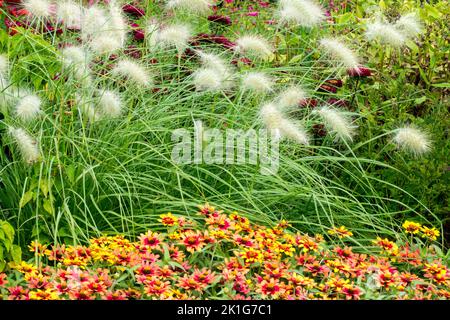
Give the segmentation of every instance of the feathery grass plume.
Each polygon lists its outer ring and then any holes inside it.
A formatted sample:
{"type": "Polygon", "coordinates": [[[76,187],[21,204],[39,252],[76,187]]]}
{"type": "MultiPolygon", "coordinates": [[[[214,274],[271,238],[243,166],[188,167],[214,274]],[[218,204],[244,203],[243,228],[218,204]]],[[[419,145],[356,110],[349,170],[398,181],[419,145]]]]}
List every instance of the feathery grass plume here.
{"type": "Polygon", "coordinates": [[[393,140],[399,148],[411,153],[416,156],[420,156],[428,152],[431,148],[431,143],[429,139],[427,134],[415,128],[409,127],[405,127],[397,129],[393,140]]]}
{"type": "Polygon", "coordinates": [[[40,160],[40,154],[37,141],[28,134],[25,130],[21,128],[17,128],[9,127],[8,131],[13,138],[15,142],[19,149],[23,159],[27,164],[32,164],[40,160]]]}
{"type": "Polygon", "coordinates": [[[371,23],[367,24],[366,35],[367,39],[370,40],[379,39],[383,43],[388,44],[394,47],[400,47],[406,42],[406,37],[394,26],[388,23],[385,23],[378,21],[371,23]]]}
{"type": "Polygon", "coordinates": [[[41,99],[36,95],[32,94],[24,97],[20,99],[19,103],[16,105],[15,112],[18,118],[19,118],[23,121],[27,122],[32,120],[36,118],[41,112],[41,99]]]}
{"type": "Polygon", "coordinates": [[[396,22],[395,25],[396,28],[407,37],[411,37],[412,38],[416,36],[422,32],[423,31],[423,27],[420,20],[419,19],[416,14],[417,13],[410,13],[400,17],[396,22]]]}
{"type": "Polygon", "coordinates": [[[158,31],[160,27],[158,23],[154,22],[149,22],[147,25],[145,32],[145,34],[146,40],[150,48],[153,48],[157,46],[158,40],[158,31]]]}
{"type": "Polygon", "coordinates": [[[104,90],[106,91],[100,92],[101,96],[99,102],[99,104],[100,110],[103,116],[109,118],[116,118],[118,117],[122,114],[123,110],[121,99],[119,95],[116,92],[108,90],[104,90]]]}
{"type": "Polygon", "coordinates": [[[243,76],[242,81],[242,86],[244,90],[249,90],[259,92],[268,92],[272,90],[273,86],[273,81],[269,76],[262,72],[248,72],[243,76]]]}
{"type": "Polygon", "coordinates": [[[328,131],[335,134],[337,139],[345,141],[353,142],[354,130],[356,127],[350,121],[342,112],[327,106],[324,106],[319,109],[314,110],[313,112],[319,114],[323,119],[325,123],[325,127],[326,127],[328,131]]]}
{"type": "Polygon", "coordinates": [[[81,29],[81,23],[83,8],[78,4],[70,0],[67,0],[57,4],[56,15],[57,20],[69,29],[81,29]]]}
{"type": "Polygon", "coordinates": [[[188,45],[189,40],[191,37],[191,30],[190,26],[181,24],[175,24],[163,28],[158,31],[156,40],[158,45],[162,47],[174,47],[181,53],[188,45]]]}
{"type": "Polygon", "coordinates": [[[284,109],[298,106],[301,100],[305,99],[307,95],[306,94],[305,92],[301,87],[297,86],[291,86],[283,91],[279,94],[276,100],[278,105],[281,109],[284,109]]]}
{"type": "Polygon", "coordinates": [[[91,123],[93,123],[101,119],[102,115],[97,109],[92,102],[92,96],[90,95],[85,95],[77,92],[75,101],[80,115],[83,120],[86,119],[91,123]]]}
{"type": "Polygon", "coordinates": [[[96,6],[92,6],[84,10],[84,11],[81,21],[81,33],[83,41],[87,41],[96,36],[101,36],[102,31],[108,27],[108,21],[106,11],[102,8],[96,6]]]}
{"type": "Polygon", "coordinates": [[[196,87],[196,90],[201,91],[208,91],[212,92],[214,91],[218,91],[222,89],[224,80],[222,75],[215,69],[211,68],[200,68],[193,73],[193,80],[196,87]]]}
{"type": "Polygon", "coordinates": [[[283,118],[281,122],[280,133],[281,131],[282,136],[286,137],[297,142],[297,143],[305,145],[309,145],[309,138],[308,134],[303,127],[298,126],[300,125],[295,125],[291,120],[284,118],[283,118]]]}
{"type": "Polygon", "coordinates": [[[22,4],[25,9],[34,17],[40,19],[46,19],[50,17],[52,13],[51,8],[51,4],[49,1],[43,0],[24,0],[22,4]]]}
{"type": "Polygon", "coordinates": [[[90,57],[87,51],[83,47],[79,46],[69,46],[61,49],[61,58],[64,68],[73,70],[73,74],[75,78],[80,81],[85,81],[86,83],[90,83],[92,79],[91,78],[89,66],[90,61],[90,57]]]}
{"type": "Polygon", "coordinates": [[[113,52],[117,51],[122,48],[123,44],[118,38],[112,37],[101,36],[94,38],[89,42],[89,46],[92,51],[97,54],[101,55],[115,53],[113,52]]]}
{"type": "Polygon", "coordinates": [[[262,106],[260,112],[260,116],[265,126],[268,130],[275,131],[277,139],[281,138],[281,133],[280,129],[283,123],[283,115],[280,111],[278,107],[273,103],[267,103],[262,106]]]}
{"type": "Polygon", "coordinates": [[[110,36],[116,38],[120,43],[122,47],[125,44],[128,30],[130,29],[123,15],[122,8],[112,3],[109,8],[109,28],[105,36],[110,36]]]}
{"type": "Polygon", "coordinates": [[[9,74],[9,60],[6,54],[0,54],[0,77],[7,77],[9,74]]]}
{"type": "Polygon", "coordinates": [[[357,68],[360,64],[358,58],[353,51],[340,41],[336,39],[325,38],[320,40],[320,44],[329,55],[334,57],[334,58],[339,60],[346,68],[357,68]]]}
{"type": "Polygon", "coordinates": [[[90,62],[90,58],[87,51],[82,47],[80,46],[67,46],[61,50],[62,61],[64,66],[81,65],[85,66],[86,65],[90,62]]]}
{"type": "Polygon", "coordinates": [[[266,40],[261,37],[254,35],[246,35],[241,37],[236,40],[236,45],[235,50],[238,52],[242,52],[249,53],[257,57],[263,58],[263,59],[267,58],[272,55],[273,49],[271,45],[266,40]]]}
{"type": "Polygon", "coordinates": [[[325,14],[323,10],[319,5],[312,1],[306,0],[281,0],[279,7],[278,14],[280,17],[281,22],[291,23],[297,25],[308,27],[313,27],[321,23],[325,20],[325,14]]]}
{"type": "Polygon", "coordinates": [[[215,1],[211,0],[169,0],[165,6],[169,9],[180,9],[193,13],[201,15],[205,15],[209,13],[215,1]]]}
{"type": "Polygon", "coordinates": [[[199,51],[195,51],[200,58],[201,62],[204,67],[209,68],[216,70],[220,73],[223,74],[229,72],[229,67],[225,61],[219,56],[215,54],[211,53],[206,53],[202,51],[198,50],[199,51]]]}
{"type": "Polygon", "coordinates": [[[27,96],[33,94],[27,89],[26,89],[14,86],[10,84],[8,79],[3,79],[0,77],[3,92],[2,96],[2,100],[3,104],[8,106],[11,105],[17,105],[20,100],[21,99],[27,96]]]}
{"type": "Polygon", "coordinates": [[[290,120],[285,118],[280,110],[278,106],[273,103],[268,103],[263,105],[260,111],[260,116],[266,128],[271,131],[275,133],[275,138],[279,139],[283,137],[286,137],[293,140],[299,142],[297,143],[308,145],[309,141],[308,135],[304,129],[293,124],[290,120]]]}
{"type": "Polygon", "coordinates": [[[199,57],[203,68],[198,69],[194,74],[194,82],[198,91],[215,91],[229,89],[234,86],[234,77],[231,68],[224,59],[217,55],[212,53],[208,53],[198,50],[195,51],[199,57]]]}
{"type": "Polygon", "coordinates": [[[126,40],[128,30],[128,26],[122,14],[122,10],[114,4],[111,4],[107,12],[100,10],[94,9],[86,22],[88,26],[87,33],[89,47],[96,53],[101,55],[104,54],[110,54],[124,47],[126,40]],[[92,21],[91,26],[88,20],[96,18],[95,17],[100,16],[100,20],[96,22],[92,21]],[[94,30],[88,30],[92,26],[97,25],[98,29],[94,30]]]}
{"type": "Polygon", "coordinates": [[[128,59],[124,59],[119,61],[112,71],[112,74],[118,76],[126,78],[127,80],[136,84],[143,87],[147,87],[152,84],[152,80],[148,72],[144,67],[139,64],[128,59]]]}
{"type": "Polygon", "coordinates": [[[0,111],[6,108],[7,103],[8,104],[9,97],[8,89],[10,85],[9,80],[9,62],[8,58],[5,54],[1,54],[0,57],[0,111]]]}

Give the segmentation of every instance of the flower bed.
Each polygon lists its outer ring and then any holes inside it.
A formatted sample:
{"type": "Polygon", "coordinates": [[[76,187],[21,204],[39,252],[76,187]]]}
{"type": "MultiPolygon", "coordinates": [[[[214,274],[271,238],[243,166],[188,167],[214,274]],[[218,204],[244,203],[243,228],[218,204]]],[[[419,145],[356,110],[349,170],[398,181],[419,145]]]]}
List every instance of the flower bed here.
{"type": "MultiPolygon", "coordinates": [[[[433,246],[426,247],[415,242],[398,244],[386,239],[378,238],[373,241],[375,254],[360,253],[345,244],[352,236],[352,232],[343,227],[331,229],[328,236],[343,245],[333,245],[325,241],[322,235],[311,236],[293,232],[285,220],[272,227],[268,227],[250,223],[248,219],[234,213],[228,215],[204,205],[199,212],[201,219],[191,220],[168,213],[161,216],[160,223],[167,231],[158,233],[151,231],[141,235],[137,241],[133,242],[120,235],[99,237],[91,240],[88,246],[74,245],[48,246],[34,241],[29,248],[35,255],[35,259],[14,265],[8,273],[0,274],[0,289],[3,299],[244,299],[446,299],[450,297],[450,272],[433,246]]],[[[419,236],[435,238],[438,231],[406,221],[403,229],[413,237],[419,236]]]]}

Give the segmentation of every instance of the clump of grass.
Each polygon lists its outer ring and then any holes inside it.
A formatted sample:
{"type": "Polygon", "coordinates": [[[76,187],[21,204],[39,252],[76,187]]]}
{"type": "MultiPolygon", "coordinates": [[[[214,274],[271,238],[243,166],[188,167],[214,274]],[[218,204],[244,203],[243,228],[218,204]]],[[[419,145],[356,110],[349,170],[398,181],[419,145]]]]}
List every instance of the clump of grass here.
{"type": "MultiPolygon", "coordinates": [[[[16,224],[22,244],[30,237],[51,237],[56,242],[63,240],[76,241],[104,231],[119,232],[133,236],[153,225],[148,215],[163,210],[189,215],[199,201],[219,205],[225,209],[245,212],[252,220],[267,223],[286,215],[311,232],[322,231],[338,222],[354,227],[355,232],[393,235],[398,222],[394,218],[399,212],[419,214],[422,209],[420,202],[413,208],[404,205],[400,199],[389,199],[375,190],[373,183],[387,184],[405,196],[411,196],[404,191],[367,173],[366,167],[390,168],[384,163],[356,156],[349,142],[353,139],[353,124],[341,113],[320,102],[321,106],[316,112],[298,107],[297,120],[291,112],[308,96],[306,91],[291,88],[309,88],[339,75],[328,73],[321,63],[306,56],[295,69],[282,64],[270,64],[269,59],[276,59],[275,33],[243,35],[235,40],[236,45],[218,56],[204,53],[213,48],[205,48],[200,54],[197,44],[192,44],[192,35],[207,27],[201,23],[189,25],[177,17],[170,21],[153,22],[147,27],[146,40],[138,45],[139,59],[129,57],[125,51],[127,31],[116,7],[95,7],[85,11],[90,18],[81,25],[82,45],[55,50],[59,44],[74,40],[66,34],[37,36],[25,28],[18,36],[31,50],[58,62],[58,77],[42,66],[38,76],[46,80],[45,88],[46,100],[41,107],[44,115],[41,120],[29,124],[28,131],[38,138],[42,156],[25,154],[26,162],[35,164],[25,166],[18,160],[17,149],[7,141],[13,156],[0,155],[3,188],[0,188],[1,213],[16,224]],[[222,164],[179,164],[171,158],[175,142],[171,140],[172,131],[181,128],[192,128],[195,120],[201,120],[211,128],[222,129],[226,127],[238,130],[258,129],[263,125],[276,130],[280,138],[285,137],[280,146],[280,170],[274,175],[263,175],[259,165],[226,166],[222,164]],[[324,123],[329,132],[346,142],[340,145],[327,138],[321,143],[317,137],[312,137],[315,125],[324,123]],[[255,67],[238,67],[234,70],[229,66],[235,55],[254,57],[255,67]],[[104,36],[116,43],[105,50],[97,50],[98,38],[104,36]],[[243,85],[228,85],[235,75],[244,78],[243,85]],[[388,208],[387,202],[395,203],[398,209],[394,211],[388,208]],[[350,177],[354,185],[350,188],[343,177],[350,177]],[[247,89],[256,90],[255,94],[244,94],[247,89]],[[264,124],[256,120],[261,114],[264,124]],[[313,116],[317,112],[324,121],[313,116]]],[[[311,48],[318,52],[317,41],[325,36],[326,30],[308,38],[296,48],[299,53],[311,48]]],[[[7,112],[2,124],[16,126],[18,120],[7,112]]],[[[340,47],[345,65],[349,67],[348,51],[340,47]]],[[[21,71],[12,64],[12,73],[21,75],[21,71]]]]}

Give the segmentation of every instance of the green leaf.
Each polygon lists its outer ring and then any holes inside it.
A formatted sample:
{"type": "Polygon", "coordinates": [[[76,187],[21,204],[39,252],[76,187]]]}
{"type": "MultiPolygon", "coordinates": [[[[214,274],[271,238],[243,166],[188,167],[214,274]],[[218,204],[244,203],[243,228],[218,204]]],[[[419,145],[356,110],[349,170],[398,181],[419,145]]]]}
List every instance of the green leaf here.
{"type": "Polygon", "coordinates": [[[427,100],[427,97],[426,96],[422,96],[422,97],[415,99],[414,102],[416,105],[419,105],[423,103],[427,100]]]}
{"type": "Polygon", "coordinates": [[[13,227],[7,222],[6,221],[2,221],[2,229],[5,234],[7,238],[10,242],[13,242],[15,232],[13,227]]]}
{"type": "Polygon", "coordinates": [[[433,87],[442,88],[448,88],[450,87],[450,83],[446,82],[448,83],[444,83],[432,84],[433,87]]]}
{"type": "Polygon", "coordinates": [[[75,167],[72,165],[68,165],[66,168],[66,173],[68,178],[72,185],[73,184],[75,183],[75,167]]]}
{"type": "Polygon", "coordinates": [[[43,207],[46,212],[52,215],[54,215],[54,210],[52,201],[49,199],[44,199],[43,203],[43,207]]]}
{"type": "Polygon", "coordinates": [[[40,189],[45,198],[48,196],[49,190],[49,186],[46,180],[40,180],[40,189]]]}
{"type": "Polygon", "coordinates": [[[13,245],[11,251],[11,255],[13,263],[14,261],[17,264],[21,262],[22,255],[22,251],[20,247],[17,245],[13,245]]]}
{"type": "Polygon", "coordinates": [[[19,202],[19,208],[23,208],[33,197],[33,192],[31,191],[29,191],[24,194],[23,195],[19,202]]]}

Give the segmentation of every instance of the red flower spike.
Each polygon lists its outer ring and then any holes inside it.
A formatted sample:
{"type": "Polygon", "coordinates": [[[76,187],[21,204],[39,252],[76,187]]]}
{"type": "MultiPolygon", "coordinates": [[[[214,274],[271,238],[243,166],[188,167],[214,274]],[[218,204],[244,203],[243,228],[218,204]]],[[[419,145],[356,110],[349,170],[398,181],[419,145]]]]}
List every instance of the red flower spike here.
{"type": "Polygon", "coordinates": [[[125,13],[132,15],[136,17],[141,17],[145,15],[145,13],[144,9],[138,7],[133,5],[127,4],[123,6],[122,9],[125,13]]]}
{"type": "Polygon", "coordinates": [[[232,22],[230,17],[221,15],[209,15],[207,19],[212,22],[213,22],[225,25],[232,25],[232,22]]]}
{"type": "Polygon", "coordinates": [[[352,68],[351,68],[347,70],[347,74],[351,77],[370,77],[372,74],[371,70],[369,68],[362,66],[358,66],[360,67],[352,68]]]}

